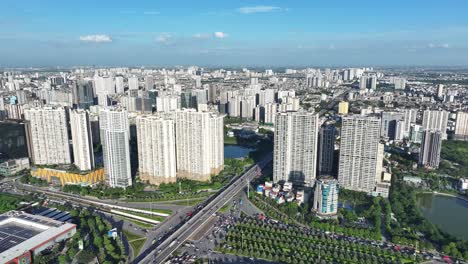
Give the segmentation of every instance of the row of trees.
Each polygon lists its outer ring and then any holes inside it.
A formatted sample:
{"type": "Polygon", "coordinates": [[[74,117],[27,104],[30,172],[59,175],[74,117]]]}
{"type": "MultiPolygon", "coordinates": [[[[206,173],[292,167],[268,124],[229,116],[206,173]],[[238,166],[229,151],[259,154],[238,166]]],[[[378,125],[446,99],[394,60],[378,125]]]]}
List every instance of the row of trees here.
{"type": "Polygon", "coordinates": [[[278,226],[265,223],[258,220],[246,217],[232,229],[228,233],[224,241],[218,249],[221,252],[241,255],[252,256],[269,260],[290,263],[310,263],[311,261],[315,263],[356,263],[360,262],[369,263],[399,263],[412,261],[411,257],[390,249],[381,249],[375,246],[369,245],[365,245],[332,239],[324,234],[305,233],[300,228],[294,227],[282,228],[278,226]]]}
{"type": "Polygon", "coordinates": [[[318,229],[366,239],[381,240],[381,221],[380,217],[381,213],[381,208],[379,202],[381,198],[374,198],[374,204],[362,214],[373,221],[373,228],[366,228],[357,226],[354,223],[358,218],[354,211],[343,209],[340,210],[340,220],[336,219],[319,219],[312,214],[307,204],[298,205],[295,203],[289,202],[278,205],[274,199],[271,199],[255,193],[250,197],[254,197],[250,200],[268,216],[286,223],[293,223],[318,229]]]}

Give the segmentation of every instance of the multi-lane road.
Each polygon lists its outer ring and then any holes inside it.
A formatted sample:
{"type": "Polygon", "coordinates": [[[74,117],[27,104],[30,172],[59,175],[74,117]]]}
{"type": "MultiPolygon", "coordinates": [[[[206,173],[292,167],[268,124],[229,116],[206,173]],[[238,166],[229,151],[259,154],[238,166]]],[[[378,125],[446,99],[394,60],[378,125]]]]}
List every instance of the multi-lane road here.
{"type": "Polygon", "coordinates": [[[260,162],[250,168],[241,175],[231,181],[228,185],[213,196],[205,203],[199,207],[199,211],[195,212],[192,217],[175,228],[173,232],[152,247],[148,248],[140,257],[134,260],[134,263],[161,263],[164,261],[181,245],[193,234],[199,230],[208,220],[212,216],[225,204],[235,196],[240,191],[245,187],[248,182],[257,176],[262,168],[272,160],[272,154],[270,153],[260,162]]]}

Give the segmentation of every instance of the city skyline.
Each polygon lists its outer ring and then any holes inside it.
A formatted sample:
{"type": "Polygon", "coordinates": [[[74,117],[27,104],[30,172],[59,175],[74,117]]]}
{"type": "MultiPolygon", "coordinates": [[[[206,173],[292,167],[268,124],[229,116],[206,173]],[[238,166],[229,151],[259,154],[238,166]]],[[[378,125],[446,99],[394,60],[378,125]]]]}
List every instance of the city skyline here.
{"type": "Polygon", "coordinates": [[[50,2],[4,3],[11,8],[0,10],[1,39],[0,54],[3,58],[0,67],[96,65],[110,66],[123,65],[136,66],[143,65],[168,66],[193,64],[207,66],[247,66],[262,65],[270,67],[316,65],[332,66],[377,65],[381,66],[398,65],[465,66],[468,58],[468,19],[463,15],[468,3],[453,1],[440,5],[437,1],[395,3],[390,6],[367,1],[341,8],[343,3],[321,3],[269,1],[214,2],[208,1],[194,3],[188,2],[176,5],[169,3],[155,3],[140,0],[137,6],[117,0],[111,4],[84,1],[79,4],[50,2]]]}

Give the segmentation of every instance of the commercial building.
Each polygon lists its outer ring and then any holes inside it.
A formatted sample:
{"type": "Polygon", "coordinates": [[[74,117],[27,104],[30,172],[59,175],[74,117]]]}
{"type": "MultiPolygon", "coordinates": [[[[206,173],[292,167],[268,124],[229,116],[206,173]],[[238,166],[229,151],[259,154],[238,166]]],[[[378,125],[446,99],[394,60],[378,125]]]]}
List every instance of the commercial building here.
{"type": "Polygon", "coordinates": [[[313,211],[320,217],[329,217],[336,216],[338,211],[338,192],[339,194],[338,181],[331,177],[323,177],[323,178],[316,180],[315,186],[313,206],[313,211]]]}
{"type": "Polygon", "coordinates": [[[419,165],[432,168],[438,168],[440,161],[440,156],[442,141],[442,132],[435,130],[425,130],[423,134],[420,152],[419,155],[419,162],[418,160],[419,165]]]}
{"type": "Polygon", "coordinates": [[[455,130],[455,139],[460,140],[468,140],[468,113],[464,112],[458,112],[457,114],[455,130]]]}
{"type": "Polygon", "coordinates": [[[33,108],[25,110],[25,119],[28,121],[27,132],[30,149],[30,157],[32,162],[37,165],[60,164],[71,164],[71,155],[68,130],[68,122],[65,109],[61,107],[56,107],[48,106],[41,108],[33,108]]]}
{"type": "Polygon", "coordinates": [[[30,168],[29,159],[27,158],[20,158],[18,159],[13,159],[5,161],[1,163],[0,164],[0,176],[4,176],[7,177],[12,176],[21,171],[30,168]]]}
{"type": "Polygon", "coordinates": [[[105,180],[103,168],[90,172],[84,174],[69,172],[62,170],[53,169],[47,168],[33,168],[31,171],[31,176],[45,180],[49,183],[65,186],[66,185],[81,185],[86,186],[91,185],[102,182],[105,180]]]}
{"type": "Polygon", "coordinates": [[[349,189],[357,191],[372,192],[375,186],[376,170],[378,162],[378,153],[380,134],[380,127],[381,123],[380,119],[376,117],[354,116],[342,118],[342,125],[338,175],[338,181],[343,188],[349,189]]]}
{"type": "Polygon", "coordinates": [[[317,150],[319,122],[318,114],[306,112],[286,112],[282,113],[278,113],[276,117],[275,128],[274,147],[273,170],[273,179],[275,183],[282,181],[292,181],[295,185],[311,187],[315,184],[317,156],[317,150]]]}
{"type": "Polygon", "coordinates": [[[179,177],[202,181],[206,181],[210,180],[211,176],[220,172],[224,167],[224,121],[223,123],[224,116],[213,112],[198,112],[193,109],[184,109],[171,113],[175,121],[176,141],[177,176],[179,177]]]}
{"type": "Polygon", "coordinates": [[[91,126],[89,117],[89,113],[85,110],[70,110],[70,122],[72,138],[73,151],[74,163],[80,170],[84,171],[93,169],[95,165],[94,161],[93,140],[92,141],[91,126]]]}
{"type": "Polygon", "coordinates": [[[106,108],[100,110],[99,114],[100,118],[99,122],[100,126],[100,135],[103,151],[105,174],[109,184],[112,187],[122,187],[124,188],[132,185],[129,146],[129,133],[128,114],[126,110],[119,108],[106,108]]]}
{"type": "Polygon", "coordinates": [[[175,150],[176,146],[175,137],[175,127],[174,120],[169,119],[162,116],[149,115],[147,116],[141,116],[137,117],[136,122],[138,146],[139,174],[141,180],[146,181],[152,184],[169,183],[176,182],[176,155],[175,150]]]}
{"type": "Polygon", "coordinates": [[[327,125],[322,127],[321,128],[319,134],[319,164],[318,162],[319,170],[319,175],[329,175],[332,173],[334,161],[334,153],[335,139],[336,129],[334,125],[327,125]]]}
{"type": "Polygon", "coordinates": [[[51,219],[43,216],[28,214],[21,211],[11,211],[0,215],[0,263],[14,264],[23,263],[33,263],[34,256],[57,243],[70,238],[76,233],[76,225],[51,219]]]}
{"type": "Polygon", "coordinates": [[[426,130],[439,130],[442,134],[442,140],[446,140],[447,138],[447,132],[446,134],[449,114],[449,112],[445,111],[429,110],[425,110],[423,113],[423,118],[422,127],[426,130]]]}

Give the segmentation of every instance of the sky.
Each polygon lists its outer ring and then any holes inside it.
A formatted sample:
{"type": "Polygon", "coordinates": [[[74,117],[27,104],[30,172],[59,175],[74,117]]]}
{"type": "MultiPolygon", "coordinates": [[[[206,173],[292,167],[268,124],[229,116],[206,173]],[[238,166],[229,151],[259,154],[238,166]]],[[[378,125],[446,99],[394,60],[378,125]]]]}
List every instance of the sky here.
{"type": "Polygon", "coordinates": [[[468,1],[460,0],[415,0],[369,1],[365,0],[347,1],[340,0],[274,1],[242,1],[226,0],[208,1],[112,0],[53,1],[49,0],[2,0],[0,11],[0,67],[78,66],[159,66],[193,65],[206,66],[254,66],[277,67],[328,66],[468,66],[468,1]]]}

